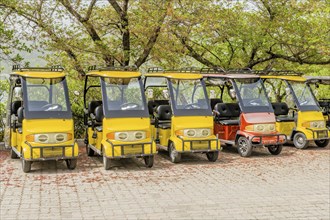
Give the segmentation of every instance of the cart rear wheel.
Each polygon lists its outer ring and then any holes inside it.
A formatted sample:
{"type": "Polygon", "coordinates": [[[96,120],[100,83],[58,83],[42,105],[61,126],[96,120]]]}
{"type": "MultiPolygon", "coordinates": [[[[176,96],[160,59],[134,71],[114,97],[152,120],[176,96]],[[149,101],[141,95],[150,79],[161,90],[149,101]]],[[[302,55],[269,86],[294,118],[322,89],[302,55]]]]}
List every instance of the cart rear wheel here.
{"type": "Polygon", "coordinates": [[[76,168],[77,163],[77,159],[66,159],[66,164],[68,169],[72,170],[76,168]]]}
{"type": "Polygon", "coordinates": [[[240,155],[240,156],[244,157],[248,157],[252,154],[252,150],[253,150],[252,146],[249,140],[245,137],[241,136],[242,137],[239,137],[237,144],[238,152],[240,155]]]}
{"type": "Polygon", "coordinates": [[[174,142],[170,143],[169,150],[169,155],[172,163],[179,163],[181,159],[181,154],[176,150],[174,144],[172,143],[174,142]]]}
{"type": "Polygon", "coordinates": [[[315,143],[318,147],[323,147],[321,148],[326,147],[329,143],[329,139],[326,139],[322,140],[316,140],[314,141],[315,143]]]}
{"type": "Polygon", "coordinates": [[[18,157],[18,156],[14,150],[12,149],[14,148],[11,148],[11,152],[10,153],[11,159],[17,159],[18,157]]]}
{"type": "Polygon", "coordinates": [[[293,142],[295,147],[299,149],[304,149],[308,147],[308,141],[305,135],[306,134],[304,134],[300,132],[299,132],[295,134],[293,138],[293,142]]]}
{"type": "Polygon", "coordinates": [[[109,158],[107,158],[104,154],[103,157],[103,165],[105,170],[109,170],[111,166],[111,162],[109,158]]]}
{"type": "Polygon", "coordinates": [[[273,155],[277,155],[281,153],[283,146],[284,145],[275,145],[271,146],[268,146],[268,151],[273,155]]]}
{"type": "Polygon", "coordinates": [[[207,152],[206,154],[207,158],[210,162],[214,162],[217,161],[219,154],[219,152],[217,151],[213,151],[215,152],[207,152]]]}
{"type": "Polygon", "coordinates": [[[29,173],[31,170],[31,166],[32,162],[30,161],[28,161],[23,158],[22,161],[22,168],[24,173],[29,173]]]}
{"type": "Polygon", "coordinates": [[[94,156],[94,150],[89,147],[87,143],[86,146],[86,152],[88,156],[94,156]]]}
{"type": "Polygon", "coordinates": [[[149,168],[151,168],[153,166],[154,162],[154,156],[145,156],[144,159],[145,165],[149,168]]]}

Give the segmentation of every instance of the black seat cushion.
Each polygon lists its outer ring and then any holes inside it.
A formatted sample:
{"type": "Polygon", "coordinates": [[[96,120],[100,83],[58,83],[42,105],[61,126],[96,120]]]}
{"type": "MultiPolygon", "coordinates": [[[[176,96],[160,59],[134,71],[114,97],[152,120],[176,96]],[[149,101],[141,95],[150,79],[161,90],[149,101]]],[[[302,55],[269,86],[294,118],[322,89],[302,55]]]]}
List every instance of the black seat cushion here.
{"type": "Polygon", "coordinates": [[[156,112],[157,114],[157,119],[160,121],[166,120],[165,121],[171,120],[172,115],[172,111],[170,106],[168,105],[159,105],[157,108],[156,112]]]}
{"type": "Polygon", "coordinates": [[[91,101],[89,104],[88,109],[88,113],[90,114],[94,114],[94,112],[96,108],[97,107],[101,105],[102,105],[102,101],[91,101]]]}
{"type": "Polygon", "coordinates": [[[17,117],[18,124],[21,124],[24,118],[24,109],[25,108],[21,107],[17,110],[17,115],[18,119],[17,117]]]}
{"type": "Polygon", "coordinates": [[[288,105],[287,104],[283,102],[278,102],[280,103],[272,103],[272,106],[274,110],[274,114],[277,116],[282,115],[287,115],[289,111],[288,105]]]}
{"type": "Polygon", "coordinates": [[[216,104],[218,103],[222,103],[222,99],[216,98],[212,99],[210,99],[210,103],[212,111],[214,109],[216,104]]]}
{"type": "Polygon", "coordinates": [[[276,119],[277,122],[294,122],[294,118],[293,117],[285,116],[277,116],[276,119]]]}
{"type": "Polygon", "coordinates": [[[241,112],[238,104],[236,103],[218,103],[215,105],[215,109],[218,113],[219,111],[219,117],[223,118],[224,117],[231,118],[235,117],[239,117],[241,112]]]}
{"type": "Polygon", "coordinates": [[[11,108],[11,114],[13,114],[17,115],[18,108],[19,109],[22,105],[22,101],[14,101],[13,103],[12,101],[11,108]]]}
{"type": "Polygon", "coordinates": [[[221,120],[220,123],[224,125],[239,125],[239,120],[221,120]]]}
{"type": "Polygon", "coordinates": [[[155,110],[160,105],[155,101],[151,100],[149,101],[148,102],[148,110],[150,115],[154,115],[153,114],[155,110]]]}
{"type": "Polygon", "coordinates": [[[101,104],[99,107],[98,105],[95,109],[95,113],[94,111],[95,117],[96,122],[97,122],[101,123],[104,117],[103,111],[103,107],[101,104]]]}
{"type": "Polygon", "coordinates": [[[160,123],[158,127],[164,129],[170,129],[171,127],[171,123],[162,123],[161,125],[160,123]]]}

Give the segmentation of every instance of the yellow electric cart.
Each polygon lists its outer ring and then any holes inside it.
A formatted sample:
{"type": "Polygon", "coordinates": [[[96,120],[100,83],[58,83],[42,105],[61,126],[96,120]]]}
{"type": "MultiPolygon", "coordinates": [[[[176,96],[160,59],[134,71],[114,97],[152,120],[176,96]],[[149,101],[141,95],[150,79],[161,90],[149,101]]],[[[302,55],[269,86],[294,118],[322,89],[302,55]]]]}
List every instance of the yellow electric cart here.
{"type": "Polygon", "coordinates": [[[43,68],[36,67],[22,68],[18,66],[13,66],[13,72],[10,76],[10,88],[7,111],[7,126],[9,137],[6,145],[11,146],[11,158],[21,158],[23,171],[30,172],[32,162],[43,160],[65,160],[67,165],[68,169],[73,169],[76,167],[78,154],[78,146],[74,139],[74,125],[72,117],[65,74],[61,67],[43,68]]]}

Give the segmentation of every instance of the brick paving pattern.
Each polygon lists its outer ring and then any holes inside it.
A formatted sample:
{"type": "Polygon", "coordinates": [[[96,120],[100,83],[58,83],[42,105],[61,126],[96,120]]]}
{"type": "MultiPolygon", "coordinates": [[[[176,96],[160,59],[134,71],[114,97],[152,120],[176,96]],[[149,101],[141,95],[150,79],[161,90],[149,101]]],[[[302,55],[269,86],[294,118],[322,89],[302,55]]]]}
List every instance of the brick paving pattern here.
{"type": "Polygon", "coordinates": [[[271,156],[266,149],[256,150],[250,158],[241,158],[232,147],[226,147],[222,152],[218,161],[214,163],[209,163],[204,155],[186,155],[180,164],[172,164],[165,153],[161,153],[156,156],[155,165],[152,169],[145,168],[142,159],[126,159],[114,161],[111,170],[107,171],[103,169],[101,157],[87,157],[84,148],[80,148],[80,155],[77,168],[73,171],[67,170],[64,162],[37,162],[32,165],[32,172],[28,174],[22,172],[20,159],[10,159],[9,151],[0,150],[0,160],[1,220],[10,219],[291,219],[330,219],[330,147],[322,148],[311,147],[305,150],[298,150],[291,146],[286,146],[280,156],[271,156]]]}

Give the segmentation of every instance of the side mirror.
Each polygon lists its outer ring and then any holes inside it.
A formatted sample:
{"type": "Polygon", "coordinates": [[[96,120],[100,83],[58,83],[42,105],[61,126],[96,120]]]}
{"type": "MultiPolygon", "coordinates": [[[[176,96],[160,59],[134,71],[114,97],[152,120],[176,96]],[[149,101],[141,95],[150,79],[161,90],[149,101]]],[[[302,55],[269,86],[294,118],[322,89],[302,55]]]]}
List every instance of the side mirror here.
{"type": "Polygon", "coordinates": [[[232,99],[236,99],[236,91],[234,89],[230,89],[229,94],[232,99]]]}
{"type": "Polygon", "coordinates": [[[208,98],[212,99],[216,98],[215,91],[216,90],[210,90],[210,94],[209,92],[210,96],[209,94],[210,97],[208,98]]]}
{"type": "Polygon", "coordinates": [[[290,88],[286,87],[288,88],[285,88],[285,91],[286,95],[290,95],[291,93],[291,92],[290,88]]]}
{"type": "Polygon", "coordinates": [[[165,89],[161,92],[163,92],[163,95],[165,99],[168,99],[169,98],[169,94],[167,89],[165,89]]]}
{"type": "Polygon", "coordinates": [[[22,123],[22,122],[24,118],[24,108],[22,107],[20,107],[17,112],[18,117],[18,121],[17,119],[18,123],[22,123]]]}
{"type": "Polygon", "coordinates": [[[147,96],[150,100],[151,99],[154,97],[153,93],[153,89],[147,89],[147,96]]]}

